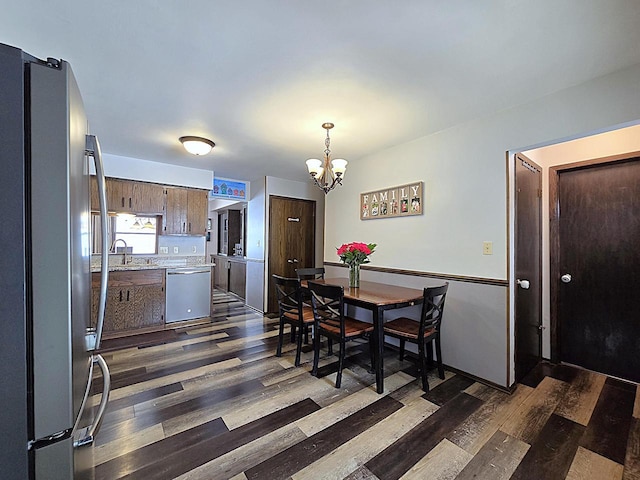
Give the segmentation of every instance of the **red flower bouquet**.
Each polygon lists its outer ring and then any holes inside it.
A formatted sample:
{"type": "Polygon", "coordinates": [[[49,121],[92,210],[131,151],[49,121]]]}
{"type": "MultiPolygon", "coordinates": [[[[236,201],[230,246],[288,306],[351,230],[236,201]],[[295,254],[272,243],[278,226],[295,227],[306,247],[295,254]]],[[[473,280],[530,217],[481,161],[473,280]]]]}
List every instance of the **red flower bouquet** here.
{"type": "Polygon", "coordinates": [[[341,247],[337,248],[337,253],[342,262],[350,266],[354,265],[358,265],[369,262],[368,256],[373,253],[376,246],[376,244],[368,244],[357,242],[351,242],[353,243],[343,244],[341,247]]]}
{"type": "Polygon", "coordinates": [[[376,244],[368,244],[357,242],[351,242],[353,243],[343,244],[341,247],[337,248],[337,253],[343,263],[349,266],[349,286],[353,288],[358,288],[360,284],[360,265],[364,263],[369,263],[368,256],[373,253],[376,246],[376,244]]]}

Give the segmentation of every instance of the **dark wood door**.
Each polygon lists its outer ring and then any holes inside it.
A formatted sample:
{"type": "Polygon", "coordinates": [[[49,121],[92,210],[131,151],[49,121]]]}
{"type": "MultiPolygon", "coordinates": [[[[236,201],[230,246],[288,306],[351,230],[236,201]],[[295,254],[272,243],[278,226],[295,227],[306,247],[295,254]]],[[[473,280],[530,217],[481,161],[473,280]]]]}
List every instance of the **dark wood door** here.
{"type": "Polygon", "coordinates": [[[516,158],[515,172],[516,176],[515,189],[516,214],[515,221],[515,272],[516,279],[515,304],[515,365],[516,381],[521,380],[541,359],[541,312],[542,308],[541,277],[541,168],[532,161],[520,153],[516,158]]]}
{"type": "Polygon", "coordinates": [[[270,196],[269,223],[269,277],[268,300],[268,313],[277,312],[277,300],[274,286],[271,280],[273,273],[287,277],[296,277],[295,269],[315,266],[315,201],[270,196]]]}
{"type": "Polygon", "coordinates": [[[559,171],[557,187],[558,208],[559,252],[557,269],[552,267],[552,281],[557,289],[557,311],[559,360],[604,373],[639,382],[640,378],[640,298],[638,291],[640,280],[640,157],[559,171]]]}

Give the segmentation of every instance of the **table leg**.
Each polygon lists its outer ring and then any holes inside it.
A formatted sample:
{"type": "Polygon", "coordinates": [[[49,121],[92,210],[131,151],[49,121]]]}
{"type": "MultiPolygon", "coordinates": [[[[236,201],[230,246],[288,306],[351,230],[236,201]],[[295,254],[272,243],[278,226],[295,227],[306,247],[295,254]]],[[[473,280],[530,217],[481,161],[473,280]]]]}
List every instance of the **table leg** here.
{"type": "Polygon", "coordinates": [[[373,317],[375,341],[375,346],[376,352],[375,356],[376,362],[375,368],[376,376],[377,393],[381,394],[384,390],[383,356],[384,342],[383,319],[383,311],[380,307],[373,310],[373,317]]]}

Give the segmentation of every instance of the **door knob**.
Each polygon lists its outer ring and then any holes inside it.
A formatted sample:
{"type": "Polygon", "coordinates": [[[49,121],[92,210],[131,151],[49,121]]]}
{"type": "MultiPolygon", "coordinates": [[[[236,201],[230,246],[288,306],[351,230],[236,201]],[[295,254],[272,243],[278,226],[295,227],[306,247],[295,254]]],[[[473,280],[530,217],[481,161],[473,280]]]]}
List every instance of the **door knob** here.
{"type": "Polygon", "coordinates": [[[523,280],[517,279],[517,284],[523,289],[529,289],[530,285],[530,282],[527,280],[523,280]]]}
{"type": "Polygon", "coordinates": [[[564,283],[570,283],[572,279],[571,275],[567,273],[561,276],[561,281],[564,283]]]}

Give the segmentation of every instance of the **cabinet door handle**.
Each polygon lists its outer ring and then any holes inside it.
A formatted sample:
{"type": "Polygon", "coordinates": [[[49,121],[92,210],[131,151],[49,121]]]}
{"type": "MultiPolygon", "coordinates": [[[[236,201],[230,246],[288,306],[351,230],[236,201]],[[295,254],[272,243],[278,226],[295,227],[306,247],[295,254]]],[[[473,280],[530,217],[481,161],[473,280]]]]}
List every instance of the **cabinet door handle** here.
{"type": "Polygon", "coordinates": [[[188,227],[189,225],[188,231],[191,232],[191,222],[189,222],[188,227]]]}
{"type": "Polygon", "coordinates": [[[183,232],[186,232],[186,224],[187,223],[183,222],[182,229],[183,232]]]}
{"type": "Polygon", "coordinates": [[[122,290],[120,290],[119,293],[119,301],[122,302],[123,298],[122,290]]]}
{"type": "Polygon", "coordinates": [[[125,201],[124,197],[121,197],[121,206],[123,209],[125,205],[125,201]]]}
{"type": "Polygon", "coordinates": [[[127,303],[130,299],[130,292],[131,291],[127,290],[127,303]]]}
{"type": "Polygon", "coordinates": [[[132,199],[130,196],[129,201],[129,207],[131,210],[132,206],[132,199]]]}

